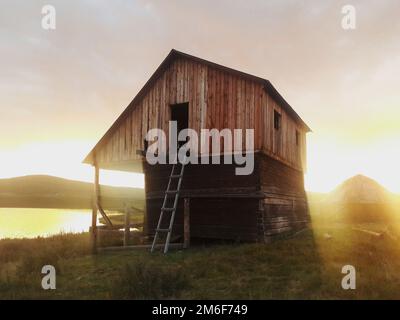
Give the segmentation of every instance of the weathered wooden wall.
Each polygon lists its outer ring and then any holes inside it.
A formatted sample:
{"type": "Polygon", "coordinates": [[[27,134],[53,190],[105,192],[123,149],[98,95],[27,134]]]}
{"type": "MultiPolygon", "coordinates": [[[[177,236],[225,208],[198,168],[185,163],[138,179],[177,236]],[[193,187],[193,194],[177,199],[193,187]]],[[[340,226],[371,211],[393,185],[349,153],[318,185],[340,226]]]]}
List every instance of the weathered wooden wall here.
{"type": "MultiPolygon", "coordinates": [[[[190,197],[190,229],[192,238],[231,239],[246,241],[257,241],[257,229],[258,231],[256,212],[260,200],[263,196],[260,190],[260,179],[257,169],[249,176],[235,176],[235,164],[207,165],[190,165],[185,166],[185,172],[173,232],[174,236],[183,234],[183,198],[190,197]]],[[[144,163],[146,194],[146,216],[145,233],[149,235],[153,234],[159,218],[161,208],[171,169],[171,165],[158,165],[152,166],[144,163]]],[[[166,227],[170,216],[166,212],[163,227],[166,227]]],[[[172,206],[172,198],[167,206],[172,206]]]]}
{"type": "Polygon", "coordinates": [[[134,107],[130,113],[101,147],[96,152],[96,161],[100,167],[109,167],[112,163],[117,168],[122,168],[122,163],[140,159],[135,150],[143,150],[143,139],[150,128],[162,128],[168,135],[168,122],[170,118],[170,104],[189,102],[189,127],[198,131],[202,128],[231,129],[255,129],[255,150],[261,150],[272,157],[300,170],[305,169],[305,138],[306,130],[291,117],[265,90],[263,84],[196,61],[181,58],[172,62],[155,82],[147,93],[134,107]],[[274,109],[282,115],[282,126],[278,132],[273,125],[274,109]],[[300,145],[296,145],[296,129],[300,135],[300,145]]]}
{"type": "MultiPolygon", "coordinates": [[[[267,241],[269,237],[286,232],[292,232],[305,227],[309,219],[306,198],[303,185],[303,177],[302,173],[272,158],[257,152],[255,159],[255,169],[252,175],[246,176],[235,176],[235,165],[188,165],[185,169],[185,174],[173,232],[174,235],[181,235],[183,231],[183,198],[190,197],[190,228],[192,237],[199,238],[227,239],[247,241],[267,241]]],[[[171,167],[167,165],[160,165],[152,166],[145,164],[146,205],[147,209],[145,228],[145,234],[153,235],[159,216],[165,189],[167,185],[171,167]]],[[[166,217],[165,222],[170,221],[166,217]]]]}
{"type": "Polygon", "coordinates": [[[277,160],[264,155],[260,155],[258,163],[258,167],[260,178],[260,188],[265,197],[263,201],[263,207],[262,218],[264,225],[266,238],[285,232],[292,232],[304,228],[310,220],[307,197],[304,187],[304,180],[303,173],[283,164],[277,160]]]}
{"type": "MultiPolygon", "coordinates": [[[[238,167],[234,164],[223,164],[221,156],[221,164],[190,164],[186,165],[183,181],[182,181],[180,197],[191,196],[210,196],[223,197],[227,195],[250,196],[260,195],[260,177],[257,173],[257,168],[249,175],[235,175],[235,169],[238,167]]],[[[158,198],[163,197],[167,186],[172,165],[151,165],[144,163],[146,198],[158,198]]]]}

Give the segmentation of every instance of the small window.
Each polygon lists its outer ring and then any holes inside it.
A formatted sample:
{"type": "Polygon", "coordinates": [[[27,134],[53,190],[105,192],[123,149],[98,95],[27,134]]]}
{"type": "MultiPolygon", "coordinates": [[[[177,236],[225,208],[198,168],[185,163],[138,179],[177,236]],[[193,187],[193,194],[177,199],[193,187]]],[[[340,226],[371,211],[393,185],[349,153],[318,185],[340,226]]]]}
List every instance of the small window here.
{"type": "Polygon", "coordinates": [[[295,135],[296,141],[296,145],[299,146],[300,144],[300,134],[298,130],[296,130],[295,135]]]}
{"type": "Polygon", "coordinates": [[[278,130],[281,128],[281,114],[275,110],[274,111],[274,127],[277,131],[278,130]]]}

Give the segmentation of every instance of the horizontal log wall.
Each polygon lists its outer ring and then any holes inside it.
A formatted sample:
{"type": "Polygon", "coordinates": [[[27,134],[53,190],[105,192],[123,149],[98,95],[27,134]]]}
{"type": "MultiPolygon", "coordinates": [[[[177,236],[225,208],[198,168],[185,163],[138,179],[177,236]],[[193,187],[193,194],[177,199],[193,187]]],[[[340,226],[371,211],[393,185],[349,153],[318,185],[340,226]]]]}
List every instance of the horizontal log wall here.
{"type": "MultiPolygon", "coordinates": [[[[190,201],[190,226],[191,238],[220,239],[226,239],[246,241],[258,241],[258,230],[256,213],[258,206],[258,200],[253,198],[244,199],[238,198],[225,199],[223,198],[192,198],[190,201]]],[[[152,199],[147,201],[147,217],[145,229],[145,233],[149,235],[154,235],[159,216],[162,203],[162,199],[152,199]]],[[[180,199],[173,229],[173,237],[178,237],[183,235],[183,199],[180,199]]],[[[168,228],[168,219],[166,214],[163,220],[162,228],[168,228]]]]}
{"type": "Polygon", "coordinates": [[[261,212],[264,225],[266,238],[282,233],[295,231],[304,228],[310,221],[307,198],[304,188],[304,180],[303,173],[288,166],[274,159],[267,156],[260,156],[258,164],[259,172],[261,178],[260,185],[261,190],[265,197],[263,201],[263,212],[261,212]]]}
{"type": "MultiPolygon", "coordinates": [[[[246,176],[236,176],[234,172],[235,165],[190,165],[186,167],[178,209],[174,227],[174,235],[182,235],[183,229],[183,197],[190,197],[190,228],[192,237],[204,238],[227,239],[249,241],[265,241],[269,238],[282,233],[295,231],[305,227],[309,220],[302,172],[285,165],[273,158],[257,153],[255,157],[255,169],[252,175],[246,176]]],[[[170,171],[170,165],[160,165],[152,166],[145,164],[145,177],[147,210],[145,232],[149,235],[153,234],[160,214],[160,210],[170,171]]]]}
{"type": "MultiPolygon", "coordinates": [[[[232,195],[243,196],[256,196],[260,189],[260,178],[257,173],[256,167],[251,175],[236,175],[234,170],[238,167],[234,164],[223,164],[221,159],[221,164],[189,164],[185,166],[184,177],[182,181],[182,191],[181,196],[189,195],[190,196],[216,196],[220,197],[232,195]]],[[[163,197],[169,180],[169,176],[171,172],[172,165],[151,165],[144,163],[146,194],[146,198],[163,197]]],[[[179,170],[177,167],[175,171],[179,170]]]]}
{"type": "Polygon", "coordinates": [[[255,148],[295,168],[303,170],[305,163],[305,130],[294,121],[286,112],[265,90],[262,84],[204,64],[184,59],[177,59],[161,75],[144,97],[137,104],[108,140],[96,153],[96,161],[100,167],[113,167],[109,165],[115,162],[117,168],[119,163],[140,159],[135,150],[144,150],[143,139],[150,128],[162,128],[168,135],[168,122],[170,118],[170,104],[189,102],[189,127],[198,131],[202,128],[231,129],[255,129],[255,148]],[[280,131],[274,130],[274,109],[282,115],[282,125],[280,131]],[[300,135],[300,144],[296,146],[296,129],[300,135]]]}

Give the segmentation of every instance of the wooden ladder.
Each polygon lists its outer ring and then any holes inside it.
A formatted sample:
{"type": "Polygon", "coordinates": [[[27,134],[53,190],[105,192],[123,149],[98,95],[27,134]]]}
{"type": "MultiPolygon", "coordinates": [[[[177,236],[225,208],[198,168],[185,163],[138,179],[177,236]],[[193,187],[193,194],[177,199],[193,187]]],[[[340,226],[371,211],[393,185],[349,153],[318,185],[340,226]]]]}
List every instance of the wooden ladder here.
{"type": "Polygon", "coordinates": [[[165,233],[167,234],[164,246],[164,253],[168,252],[172,231],[173,226],[178,203],[182,180],[184,175],[185,163],[187,158],[185,153],[183,164],[179,162],[178,157],[177,158],[176,164],[173,164],[169,178],[169,181],[165,193],[163,203],[160,214],[158,222],[154,239],[151,248],[151,252],[154,252],[157,242],[160,233],[165,233]],[[161,228],[164,213],[170,213],[169,227],[166,229],[161,228]],[[171,207],[167,207],[169,198],[170,195],[174,197],[173,206],[171,207]],[[178,181],[177,184],[176,189],[171,189],[172,185],[172,181],[178,181]],[[176,172],[177,167],[179,172],[177,174],[176,172]]]}

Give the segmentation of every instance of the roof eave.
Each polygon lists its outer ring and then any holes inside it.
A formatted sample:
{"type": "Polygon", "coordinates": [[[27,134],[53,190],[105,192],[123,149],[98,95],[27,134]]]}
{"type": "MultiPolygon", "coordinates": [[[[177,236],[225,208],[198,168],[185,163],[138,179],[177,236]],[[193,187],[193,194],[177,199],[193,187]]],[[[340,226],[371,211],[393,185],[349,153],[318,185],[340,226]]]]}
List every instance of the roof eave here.
{"type": "Polygon", "coordinates": [[[297,113],[283,97],[276,89],[269,80],[264,80],[264,86],[265,90],[271,94],[276,100],[283,105],[286,110],[307,132],[312,132],[311,128],[307,125],[297,113]]]}

